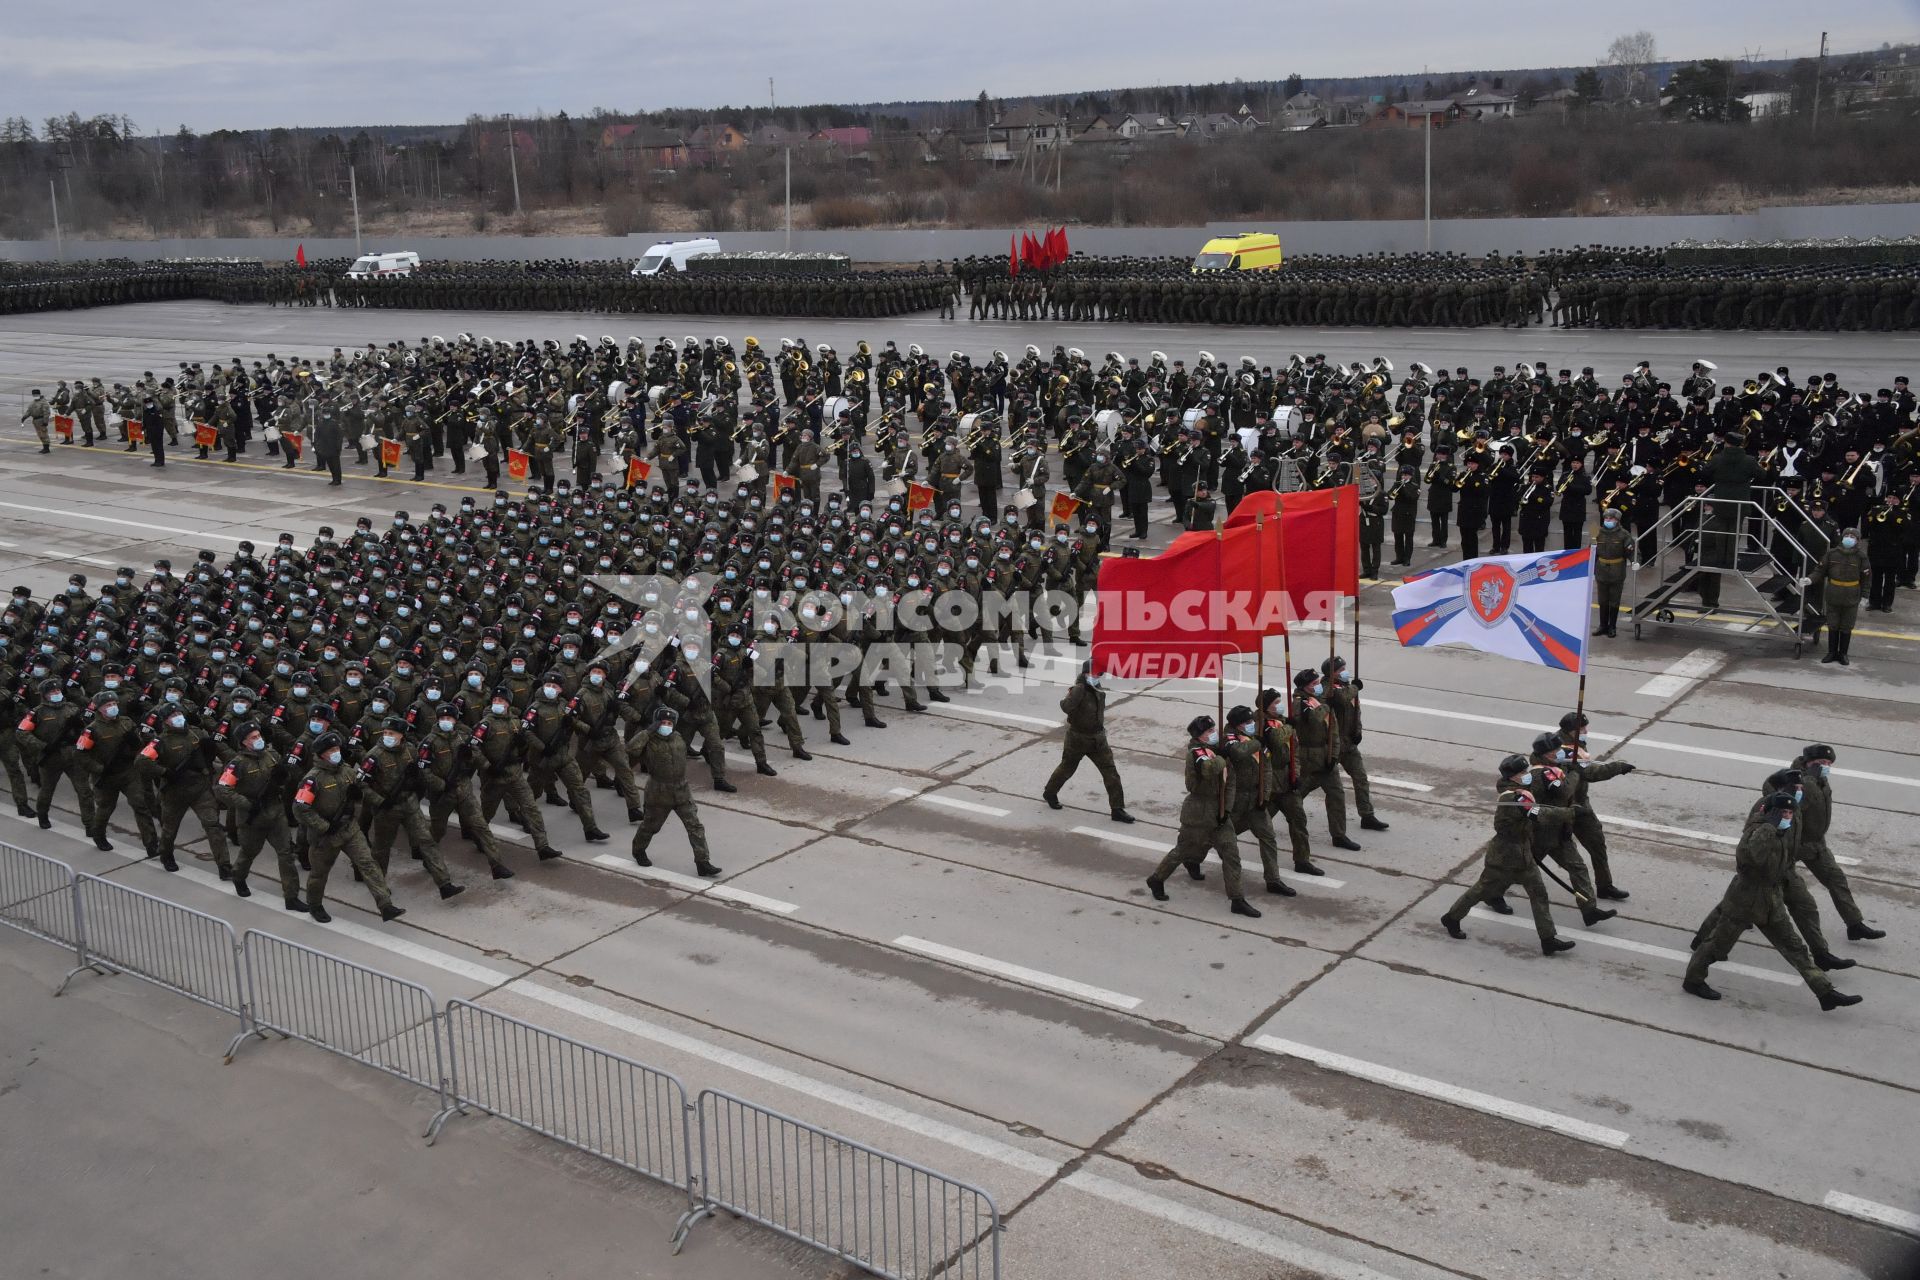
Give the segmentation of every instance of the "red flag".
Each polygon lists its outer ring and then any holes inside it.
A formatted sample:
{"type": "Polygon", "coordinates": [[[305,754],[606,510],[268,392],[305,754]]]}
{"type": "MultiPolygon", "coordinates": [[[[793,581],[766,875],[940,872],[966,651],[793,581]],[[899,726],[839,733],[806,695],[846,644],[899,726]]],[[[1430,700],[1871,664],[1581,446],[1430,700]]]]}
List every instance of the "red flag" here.
{"type": "Polygon", "coordinates": [[[303,439],[299,433],[291,432],[282,432],[280,439],[280,445],[296,460],[301,456],[303,445],[303,439]]]}
{"type": "Polygon", "coordinates": [[[296,266],[303,268],[307,265],[303,243],[297,246],[296,255],[296,266]]]}
{"type": "Polygon", "coordinates": [[[381,440],[379,444],[381,463],[383,467],[396,467],[400,464],[402,456],[402,446],[399,440],[381,440]]]}
{"type": "Polygon", "coordinates": [[[1358,596],[1358,492],[1353,485],[1334,489],[1301,491],[1285,494],[1263,491],[1247,495],[1225,522],[1228,530],[1253,528],[1257,517],[1263,515],[1267,539],[1262,555],[1267,568],[1262,590],[1285,591],[1289,618],[1323,616],[1326,606],[1310,609],[1314,596],[1358,596]]]}
{"type": "Polygon", "coordinates": [[[1098,579],[1098,605],[1092,642],[1093,670],[1122,678],[1145,679],[1216,678],[1224,655],[1257,649],[1261,635],[1250,619],[1259,602],[1244,579],[1252,574],[1258,539],[1250,529],[1230,534],[1199,533],[1182,539],[1159,556],[1142,559],[1118,558],[1101,561],[1098,579]],[[1231,585],[1229,575],[1242,585],[1231,585]]]}
{"type": "Polygon", "coordinates": [[[798,481],[794,475],[775,470],[770,473],[770,501],[772,505],[778,505],[784,492],[797,487],[798,481]]]}
{"type": "Polygon", "coordinates": [[[125,421],[128,429],[130,442],[136,444],[145,443],[144,424],[142,420],[130,418],[125,421]]]}
{"type": "Polygon", "coordinates": [[[932,486],[916,482],[908,482],[907,509],[909,514],[933,507],[936,492],[932,486]]]}
{"type": "Polygon", "coordinates": [[[196,421],[193,425],[195,446],[202,448],[210,448],[218,445],[218,430],[210,424],[196,421]]]}
{"type": "Polygon", "coordinates": [[[54,414],[52,420],[56,433],[66,442],[71,442],[75,428],[75,419],[72,415],[60,414],[54,414]]]}
{"type": "Polygon", "coordinates": [[[1081,506],[1082,501],[1066,493],[1056,493],[1052,499],[1049,513],[1053,521],[1064,524],[1070,522],[1081,506]]]}
{"type": "Polygon", "coordinates": [[[1060,242],[1064,233],[1063,229],[1055,228],[1048,231],[1046,239],[1046,261],[1049,268],[1058,266],[1063,259],[1060,249],[1060,242]]]}
{"type": "Polygon", "coordinates": [[[1017,236],[1010,234],[1009,276],[1013,277],[1018,275],[1020,267],[1017,236]]]}
{"type": "Polygon", "coordinates": [[[652,465],[642,459],[634,458],[629,461],[626,476],[626,484],[628,488],[638,487],[644,485],[651,475],[652,465]]]}
{"type": "Polygon", "coordinates": [[[1070,257],[1070,246],[1068,240],[1068,234],[1063,226],[1059,230],[1059,242],[1058,249],[1061,262],[1065,262],[1070,257]]]}
{"type": "Polygon", "coordinates": [[[518,480],[526,480],[528,476],[530,467],[530,457],[528,453],[510,448],[507,452],[508,473],[511,478],[518,480]]]}

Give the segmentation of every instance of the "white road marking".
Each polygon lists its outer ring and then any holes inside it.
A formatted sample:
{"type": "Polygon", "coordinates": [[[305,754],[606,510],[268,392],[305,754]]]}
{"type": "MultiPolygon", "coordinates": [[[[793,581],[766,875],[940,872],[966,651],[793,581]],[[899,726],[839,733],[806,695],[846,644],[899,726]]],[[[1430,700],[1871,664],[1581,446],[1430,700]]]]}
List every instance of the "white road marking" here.
{"type": "Polygon", "coordinates": [[[1738,838],[1718,834],[1641,821],[1611,814],[1596,814],[1597,819],[1603,823],[1631,829],[1678,836],[1710,843],[1728,846],[1737,846],[1738,838]]]}
{"type": "Polygon", "coordinates": [[[1835,1190],[1827,1193],[1823,1200],[1824,1206],[1837,1212],[1920,1236],[1920,1214],[1892,1207],[1835,1190]]]}
{"type": "MultiPolygon", "coordinates": [[[[1164,854],[1172,847],[1171,843],[1087,826],[1070,827],[1071,832],[1164,854]]],[[[1288,883],[1298,888],[1343,889],[1347,882],[1340,879],[1323,876],[1318,877],[1295,874],[1288,883]]],[[[1286,874],[1283,867],[1283,880],[1286,874]]]]}
{"type": "Polygon", "coordinates": [[[602,854],[591,858],[593,864],[665,884],[687,892],[735,902],[777,914],[790,915],[799,909],[798,905],[659,867],[641,867],[631,859],[609,854],[602,854]]]}
{"type": "Polygon", "coordinates": [[[959,811],[995,817],[1010,817],[1010,810],[1003,808],[975,803],[929,792],[917,792],[909,788],[898,787],[890,789],[889,794],[898,797],[914,799],[959,811]]]}
{"type": "Polygon", "coordinates": [[[1707,678],[1724,666],[1728,656],[1723,652],[1702,647],[1687,653],[1670,665],[1665,672],[1647,681],[1634,692],[1638,695],[1667,698],[1677,695],[1699,680],[1707,678]]]}
{"type": "Polygon", "coordinates": [[[1273,1053],[1300,1058],[1328,1069],[1395,1088],[1433,1098],[1608,1147],[1621,1148],[1631,1137],[1625,1132],[1393,1068],[1264,1034],[1253,1041],[1253,1046],[1273,1053]]]}
{"type": "Polygon", "coordinates": [[[237,543],[246,539],[236,535],[229,535],[211,531],[158,525],[147,521],[129,520],[99,515],[89,512],[58,508],[51,508],[21,503],[0,501],[0,508],[43,514],[80,518],[107,524],[130,527],[153,533],[168,533],[210,538],[237,543]]]}
{"type": "Polygon", "coordinates": [[[969,704],[950,702],[943,704],[931,704],[951,713],[956,713],[964,715],[977,715],[995,719],[1036,726],[1051,730],[1064,724],[1064,720],[1052,720],[1015,713],[998,711],[969,704]]]}
{"type": "Polygon", "coordinates": [[[1435,790],[1435,786],[1414,781],[1384,777],[1370,774],[1369,779],[1372,785],[1401,789],[1422,793],[1429,793],[1435,790]]]}
{"type": "MultiPolygon", "coordinates": [[[[1376,708],[1537,733],[1542,727],[1536,723],[1372,699],[1366,704],[1376,708]]],[[[1647,737],[1633,738],[1633,749],[1651,748],[1753,764],[1778,765],[1778,758],[1694,746],[1647,737]]],[[[1837,768],[1832,769],[1832,775],[1920,788],[1920,778],[1908,777],[1837,768]]],[[[1624,736],[1589,730],[1589,738],[1594,741],[1620,742],[1624,736]]]]}
{"type": "MultiPolygon", "coordinates": [[[[1673,948],[1668,948],[1581,928],[1559,926],[1560,933],[1574,936],[1583,943],[1675,961],[1683,965],[1690,961],[1692,954],[1673,948]]],[[[1789,986],[1801,985],[1799,975],[1724,960],[1715,966],[1715,972],[1732,973],[1789,986]]],[[[1501,915],[1483,906],[1476,906],[1469,911],[1469,917],[1532,931],[1535,927],[1530,915],[1501,915]]]]}
{"type": "Polygon", "coordinates": [[[908,935],[893,938],[891,945],[983,972],[1006,978],[1021,984],[1038,987],[1124,1010],[1133,1010],[1142,1003],[1142,999],[1011,963],[908,935]]]}
{"type": "Polygon", "coordinates": [[[1139,1189],[1081,1169],[1068,1176],[1063,1183],[1075,1189],[1138,1212],[1145,1213],[1221,1241],[1272,1258],[1292,1268],[1331,1280],[1393,1280],[1387,1273],[1324,1252],[1139,1189]]]}

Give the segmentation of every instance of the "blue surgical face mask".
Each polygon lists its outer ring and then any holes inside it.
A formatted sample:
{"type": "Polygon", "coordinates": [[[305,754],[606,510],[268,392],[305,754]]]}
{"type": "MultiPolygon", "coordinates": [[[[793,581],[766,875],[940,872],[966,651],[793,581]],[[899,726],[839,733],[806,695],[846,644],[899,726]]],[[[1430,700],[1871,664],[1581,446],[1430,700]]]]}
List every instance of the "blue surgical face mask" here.
{"type": "Polygon", "coordinates": [[[1218,744],[1219,735],[1217,730],[1208,730],[1203,737],[1203,743],[1210,746],[1218,744]]]}
{"type": "Polygon", "coordinates": [[[1524,787],[1532,786],[1534,775],[1530,770],[1517,776],[1516,780],[1519,786],[1524,787]]]}
{"type": "Polygon", "coordinates": [[[1851,549],[1857,545],[1857,538],[1850,536],[1843,536],[1841,540],[1841,544],[1844,548],[1851,549]]]}
{"type": "Polygon", "coordinates": [[[656,733],[663,738],[672,736],[675,728],[670,724],[662,724],[656,728],[656,733]]]}
{"type": "Polygon", "coordinates": [[[310,733],[317,735],[325,731],[326,727],[325,722],[317,719],[309,720],[308,728],[310,733]]]}
{"type": "Polygon", "coordinates": [[[1784,831],[1789,830],[1793,824],[1793,819],[1789,816],[1783,816],[1778,820],[1777,825],[1779,830],[1784,831]]]}

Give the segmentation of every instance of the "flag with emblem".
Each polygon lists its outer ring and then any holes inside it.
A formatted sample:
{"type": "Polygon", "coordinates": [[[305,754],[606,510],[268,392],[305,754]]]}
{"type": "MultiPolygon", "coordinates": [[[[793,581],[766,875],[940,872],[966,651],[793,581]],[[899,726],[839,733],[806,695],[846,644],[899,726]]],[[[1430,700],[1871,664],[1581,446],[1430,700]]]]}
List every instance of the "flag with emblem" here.
{"type": "Polygon", "coordinates": [[[935,491],[932,486],[910,481],[907,490],[907,510],[909,514],[932,507],[935,499],[935,491]]]}
{"type": "Polygon", "coordinates": [[[145,432],[143,419],[126,419],[129,441],[134,444],[140,444],[145,443],[145,432]]]}
{"type": "Polygon", "coordinates": [[[629,460],[626,476],[626,484],[629,489],[645,485],[651,476],[652,464],[639,458],[634,458],[629,460]]]}
{"type": "Polygon", "coordinates": [[[770,476],[770,499],[772,505],[778,505],[784,492],[797,487],[798,481],[794,475],[778,471],[771,471],[770,476]]]}
{"type": "Polygon", "coordinates": [[[1066,493],[1057,493],[1051,498],[1050,515],[1055,523],[1069,523],[1082,505],[1081,501],[1066,493]]]}
{"type": "Polygon", "coordinates": [[[401,442],[397,440],[380,440],[379,445],[381,462],[384,467],[397,467],[401,462],[403,451],[401,442]]]}
{"type": "Polygon", "coordinates": [[[1393,590],[1393,626],[1403,647],[1459,644],[1498,655],[1566,671],[1584,673],[1592,598],[1591,547],[1570,551],[1500,556],[1471,560],[1411,575],[1393,590]]]}
{"type": "Polygon", "coordinates": [[[75,419],[72,415],[62,414],[53,414],[52,421],[56,432],[64,442],[71,442],[75,429],[75,419]]]}
{"type": "Polygon", "coordinates": [[[530,454],[519,450],[509,449],[507,453],[507,469],[510,477],[517,480],[526,480],[529,474],[530,462],[530,454]]]}
{"type": "Polygon", "coordinates": [[[218,430],[210,424],[196,421],[193,425],[195,446],[202,448],[210,448],[216,446],[218,442],[218,430]]]}

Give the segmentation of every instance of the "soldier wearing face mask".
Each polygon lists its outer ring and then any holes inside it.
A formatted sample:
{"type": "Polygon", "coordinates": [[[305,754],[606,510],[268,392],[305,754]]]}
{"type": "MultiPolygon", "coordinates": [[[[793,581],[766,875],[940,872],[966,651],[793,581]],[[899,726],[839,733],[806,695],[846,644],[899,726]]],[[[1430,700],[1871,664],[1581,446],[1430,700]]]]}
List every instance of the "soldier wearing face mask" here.
{"type": "Polygon", "coordinates": [[[363,786],[359,771],[345,759],[341,737],[329,731],[316,738],[307,773],[293,793],[292,808],[294,819],[306,830],[311,853],[306,897],[310,914],[320,924],[332,920],[325,908],[325,889],[333,864],[343,854],[362,879],[385,922],[402,916],[405,910],[393,904],[383,872],[373,859],[356,820],[363,786]]]}
{"type": "MultiPolygon", "coordinates": [[[[147,784],[136,768],[142,744],[138,717],[126,714],[117,688],[102,688],[93,701],[92,714],[76,743],[80,767],[89,773],[93,797],[93,812],[87,832],[100,850],[111,851],[106,829],[123,794],[134,815],[144,850],[154,850],[158,845],[147,784]]],[[[117,669],[111,679],[117,684],[117,669]]]]}
{"type": "Polygon", "coordinates": [[[160,720],[157,737],[139,753],[146,764],[149,785],[158,800],[157,838],[154,853],[168,872],[179,870],[173,854],[180,825],[189,810],[201,821],[222,882],[231,879],[232,871],[226,839],[212,795],[213,766],[216,759],[216,745],[206,731],[193,724],[185,704],[164,701],[157,709],[160,720]]]}
{"type": "MultiPolygon", "coordinates": [[[[1331,842],[1339,850],[1358,851],[1360,846],[1348,837],[1345,791],[1341,780],[1340,761],[1345,752],[1339,718],[1325,698],[1325,685],[1320,673],[1308,670],[1295,673],[1295,695],[1291,720],[1298,746],[1299,774],[1298,794],[1302,804],[1315,791],[1322,792],[1331,842]]],[[[1315,873],[1297,865],[1296,869],[1309,874],[1315,873]]]]}
{"type": "Polygon", "coordinates": [[[1233,914],[1256,918],[1262,914],[1242,896],[1241,866],[1233,824],[1236,801],[1235,771],[1230,759],[1219,748],[1220,735],[1213,717],[1199,716],[1189,723],[1185,757],[1185,795],[1179,815],[1179,832],[1175,843],[1145,882],[1156,901],[1168,901],[1164,883],[1175,867],[1184,865],[1191,880],[1205,880],[1202,863],[1211,850],[1222,862],[1224,886],[1233,914]]]}
{"type": "Polygon", "coordinates": [[[34,812],[42,829],[51,829],[51,804],[62,776],[70,776],[83,823],[91,827],[92,813],[91,777],[80,765],[76,744],[84,726],[84,709],[69,700],[60,680],[49,677],[39,682],[39,703],[22,717],[15,730],[15,739],[24,761],[38,772],[38,789],[34,812]]]}
{"type": "Polygon", "coordinates": [[[1539,821],[1569,821],[1572,812],[1568,806],[1544,803],[1536,798],[1536,791],[1545,781],[1542,770],[1522,755],[1508,755],[1500,764],[1494,815],[1494,835],[1487,848],[1484,866],[1477,878],[1440,919],[1448,934],[1457,940],[1467,937],[1460,923],[1476,903],[1501,899],[1509,887],[1521,886],[1528,895],[1543,954],[1550,956],[1574,947],[1574,942],[1557,936],[1544,879],[1533,855],[1533,825],[1539,821]]]}
{"type": "Polygon", "coordinates": [[[1126,810],[1123,785],[1107,738],[1104,714],[1107,695],[1101,675],[1095,672],[1090,663],[1084,663],[1074,685],[1059,704],[1067,718],[1061,760],[1047,781],[1041,796],[1052,809],[1061,809],[1060,790],[1075,774],[1082,760],[1092,761],[1104,785],[1112,820],[1129,825],[1135,820],[1126,810]]]}
{"type": "Polygon", "coordinates": [[[703,827],[686,778],[687,746],[677,727],[677,712],[668,704],[658,709],[640,753],[647,778],[642,821],[635,834],[631,852],[638,866],[652,866],[647,850],[669,816],[679,816],[694,857],[696,873],[705,878],[717,877],[723,870],[712,862],[703,827]]]}
{"type": "Polygon", "coordinates": [[[232,882],[237,895],[250,896],[248,877],[261,848],[272,845],[286,911],[305,912],[309,906],[301,896],[299,867],[293,853],[287,814],[289,784],[284,757],[272,748],[261,725],[248,719],[237,723],[228,736],[235,744],[213,786],[214,801],[239,817],[237,851],[232,864],[232,882]]]}
{"type": "Polygon", "coordinates": [[[391,850],[397,835],[403,828],[443,899],[448,899],[464,891],[464,886],[453,881],[419,806],[419,774],[406,720],[400,717],[386,718],[365,754],[361,768],[363,787],[361,826],[368,831],[370,852],[384,874],[389,871],[391,850]]]}

